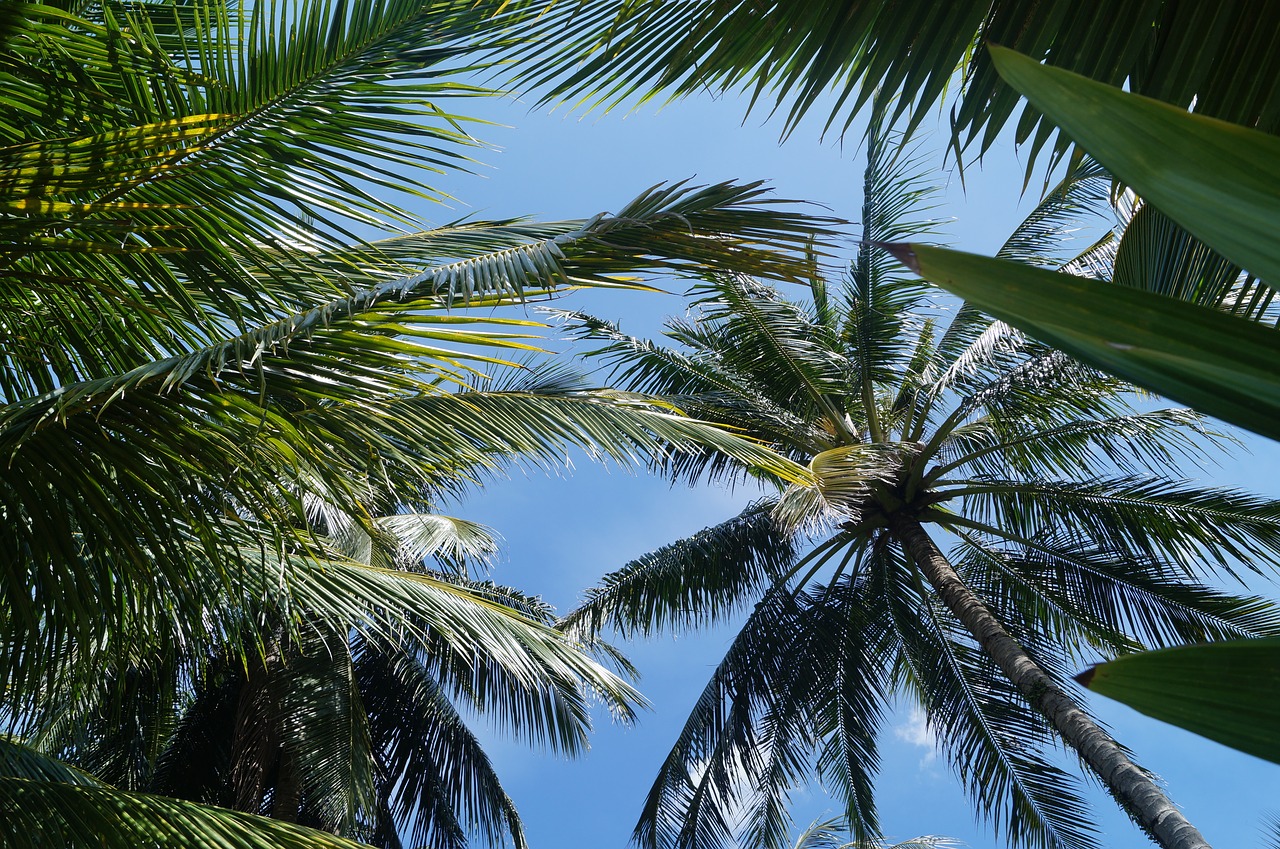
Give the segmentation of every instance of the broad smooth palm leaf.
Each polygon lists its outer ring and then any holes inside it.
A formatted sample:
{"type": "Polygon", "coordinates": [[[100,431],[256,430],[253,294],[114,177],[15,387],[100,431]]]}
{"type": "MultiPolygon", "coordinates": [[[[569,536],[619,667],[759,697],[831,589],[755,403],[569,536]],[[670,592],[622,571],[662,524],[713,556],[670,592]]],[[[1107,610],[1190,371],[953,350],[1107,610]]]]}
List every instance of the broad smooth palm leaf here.
{"type": "MultiPolygon", "coordinates": [[[[1149,781],[1080,708],[1071,675],[1082,659],[1157,646],[1277,632],[1280,614],[1264,599],[1226,594],[1209,583],[1240,568],[1259,568],[1280,558],[1280,503],[1178,480],[1181,466],[1202,462],[1223,442],[1191,411],[1136,408],[1125,384],[1073,361],[962,304],[947,303],[916,281],[894,278],[872,245],[906,228],[916,186],[882,134],[872,134],[867,172],[864,244],[850,274],[835,287],[816,279],[805,302],[742,276],[720,276],[696,289],[689,318],[669,323],[669,346],[631,337],[599,319],[567,316],[624,385],[656,394],[698,417],[734,426],[811,467],[817,486],[789,488],[720,525],[657,550],[608,576],[565,624],[588,635],[608,626],[628,634],[695,627],[747,609],[746,621],[699,698],[649,793],[634,836],[645,849],[713,849],[739,832],[742,845],[784,847],[789,833],[788,794],[813,774],[840,800],[857,839],[875,839],[880,831],[873,794],[880,734],[893,705],[918,705],[983,817],[1013,845],[1058,849],[1100,846],[1080,785],[1045,753],[1061,740],[1083,753],[1096,744],[1111,760],[1085,762],[1124,798],[1120,774],[1149,781]],[[1097,733],[1084,744],[1062,722],[1066,718],[1097,733]]],[[[1087,167],[1048,197],[1005,246],[1004,256],[1061,266],[1072,260],[1051,246],[1069,219],[1106,198],[1109,179],[1087,167]]],[[[673,457],[664,470],[677,479],[722,478],[744,474],[743,466],[698,454],[673,457]]],[[[1163,846],[1204,846],[1188,823],[1180,838],[1156,832],[1163,846]]],[[[1149,811],[1134,814],[1149,828],[1149,811]]]]}

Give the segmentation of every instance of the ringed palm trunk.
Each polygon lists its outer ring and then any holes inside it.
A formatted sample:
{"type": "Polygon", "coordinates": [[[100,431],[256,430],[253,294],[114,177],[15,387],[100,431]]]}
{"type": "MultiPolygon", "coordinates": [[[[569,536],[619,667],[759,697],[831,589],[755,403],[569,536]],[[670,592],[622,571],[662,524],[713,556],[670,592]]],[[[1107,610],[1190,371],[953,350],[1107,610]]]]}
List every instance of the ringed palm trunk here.
{"type": "Polygon", "coordinates": [[[917,520],[898,516],[890,523],[893,532],[943,601],[1035,709],[1043,714],[1062,737],[1101,779],[1136,821],[1165,849],[1211,849],[1204,837],[1181,813],[1148,774],[1131,761],[1122,748],[1030,656],[1006,630],[982,600],[969,589],[917,520]]]}

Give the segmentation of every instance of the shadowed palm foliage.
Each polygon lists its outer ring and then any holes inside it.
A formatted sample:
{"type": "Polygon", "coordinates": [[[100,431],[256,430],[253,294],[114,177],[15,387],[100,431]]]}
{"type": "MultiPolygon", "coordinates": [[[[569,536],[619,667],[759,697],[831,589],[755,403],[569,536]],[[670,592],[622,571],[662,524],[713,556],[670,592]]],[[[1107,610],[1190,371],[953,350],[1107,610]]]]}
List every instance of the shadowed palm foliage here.
{"type": "MultiPolygon", "coordinates": [[[[446,104],[485,92],[465,80],[473,50],[503,44],[501,4],[391,0],[241,4],[219,0],[161,0],[157,2],[5,6],[0,57],[0,446],[8,468],[0,487],[0,706],[8,723],[56,703],[94,701],[123,719],[138,674],[153,676],[161,701],[148,724],[175,722],[180,698],[296,655],[302,674],[289,686],[333,693],[334,676],[411,675],[390,660],[430,657],[443,688],[490,686],[475,698],[532,738],[543,734],[568,750],[577,697],[592,691],[620,707],[635,700],[629,688],[545,623],[546,612],[498,589],[353,559],[307,512],[318,500],[370,538],[386,531],[380,523],[517,456],[552,464],[572,445],[624,463],[706,439],[788,474],[803,473],[764,451],[632,395],[550,383],[523,391],[451,392],[532,343],[530,321],[475,317],[462,307],[490,307],[579,285],[636,285],[636,275],[733,269],[795,279],[815,220],[774,207],[755,184],[651,188],[613,214],[563,223],[471,222],[426,229],[402,204],[441,196],[422,182],[438,171],[464,166],[472,140],[446,104]]],[[[97,788],[41,786],[21,770],[0,774],[0,783],[48,833],[8,818],[5,841],[43,846],[99,833],[117,845],[174,844],[217,832],[228,846],[268,845],[289,830],[253,837],[254,820],[97,788]],[[161,808],[179,821],[164,835],[136,829],[161,808]],[[100,829],[71,810],[79,797],[87,817],[119,812],[116,827],[100,829]]],[[[442,832],[448,815],[494,834],[516,832],[510,811],[477,789],[435,788],[442,832]]],[[[387,800],[343,807],[373,816],[387,800]]],[[[158,732],[139,768],[158,759],[158,732]]],[[[322,812],[315,819],[326,827],[347,819],[322,812]]],[[[331,698],[316,710],[343,708],[331,698]]]]}
{"type": "MultiPolygon", "coordinates": [[[[1007,127],[1019,145],[1027,144],[1026,179],[1042,161],[1059,162],[1072,143],[999,76],[986,45],[1002,45],[1039,61],[1207,115],[1273,133],[1280,131],[1280,61],[1270,47],[1280,36],[1280,1],[1262,0],[1206,4],[1161,0],[1116,3],[1030,0],[960,0],[943,4],[926,0],[693,0],[677,3],[648,0],[526,1],[527,10],[551,9],[536,20],[538,37],[559,49],[513,45],[498,50],[517,57],[515,84],[539,92],[545,101],[604,108],[661,96],[744,93],[750,105],[780,117],[784,136],[815,109],[826,114],[825,131],[845,132],[878,94],[894,103],[892,116],[914,129],[949,102],[955,160],[964,165],[966,151],[986,152],[1007,127]]],[[[1251,278],[1152,207],[1135,218],[1118,282],[1259,318],[1274,297],[1273,284],[1251,278]]]]}
{"type": "MultiPolygon", "coordinates": [[[[302,621],[292,632],[277,623],[261,653],[230,645],[201,645],[201,657],[146,657],[114,669],[94,689],[46,699],[32,715],[19,719],[28,743],[99,779],[124,790],[161,794],[293,822],[384,847],[465,847],[471,834],[493,845],[526,846],[519,816],[459,708],[532,743],[572,756],[585,748],[590,723],[590,680],[554,654],[533,650],[522,669],[470,650],[426,618],[409,614],[402,623],[403,637],[354,635],[299,607],[293,614],[302,621]]],[[[370,499],[369,507],[399,507],[401,512],[375,518],[371,534],[344,514],[312,498],[307,501],[312,521],[333,544],[334,554],[376,568],[408,571],[470,596],[474,601],[550,634],[551,611],[536,599],[468,576],[468,562],[483,562],[497,547],[486,529],[455,518],[370,499]]],[[[617,685],[594,690],[615,714],[628,721],[639,695],[617,685]]],[[[246,610],[253,619],[278,620],[278,611],[246,610]]]]}
{"type": "MultiPolygon", "coordinates": [[[[963,306],[940,304],[923,284],[892,276],[893,263],[873,246],[922,229],[908,220],[922,198],[908,163],[873,133],[866,176],[863,244],[847,278],[832,288],[815,275],[804,303],[743,276],[720,276],[696,289],[688,319],[668,322],[669,346],[628,336],[610,324],[581,315],[568,316],[582,338],[605,343],[597,353],[624,386],[668,399],[696,417],[732,425],[810,467],[819,484],[767,498],[726,522],[640,558],[607,577],[565,624],[586,635],[610,625],[626,636],[701,626],[747,608],[751,612],[696,704],[649,792],[634,838],[646,848],[713,849],[740,831],[743,846],[784,847],[789,793],[816,770],[861,840],[879,836],[873,790],[880,732],[896,699],[919,706],[981,814],[1014,845],[1060,849],[1100,845],[1078,782],[1044,755],[1060,739],[1076,750],[1128,810],[1166,846],[1206,846],[1147,776],[1080,708],[1070,673],[1085,658],[1171,644],[1277,632],[1280,616],[1264,599],[1228,595],[1202,581],[1280,557],[1280,504],[1177,479],[1181,465],[1201,461],[1218,440],[1191,411],[1134,409],[1127,387],[963,306]]],[[[1105,199],[1109,179],[1090,166],[1050,195],[1004,246],[1002,257],[1062,266],[1055,244],[1065,224],[1105,199]]],[[[663,466],[674,480],[738,478],[744,467],[707,453],[679,454],[663,466]]],[[[1071,266],[1107,260],[1105,239],[1071,266]]]]}
{"type": "Polygon", "coordinates": [[[978,140],[983,151],[1016,116],[1017,138],[1039,150],[1052,136],[1054,129],[1000,80],[983,45],[990,42],[1073,71],[1206,114],[1273,132],[1280,128],[1280,63],[1268,46],[1280,37],[1280,5],[1272,0],[1205,5],[1161,0],[1143,0],[1122,5],[1024,0],[965,0],[944,4],[920,0],[693,0],[676,4],[654,0],[526,1],[528,8],[552,7],[537,23],[544,39],[560,49],[514,47],[526,62],[519,73],[523,84],[547,89],[546,99],[609,106],[637,97],[742,91],[784,115],[786,132],[829,90],[836,94],[826,125],[843,131],[878,90],[897,102],[894,119],[908,114],[911,127],[918,126],[958,81],[962,92],[951,114],[958,145],[978,140]]]}

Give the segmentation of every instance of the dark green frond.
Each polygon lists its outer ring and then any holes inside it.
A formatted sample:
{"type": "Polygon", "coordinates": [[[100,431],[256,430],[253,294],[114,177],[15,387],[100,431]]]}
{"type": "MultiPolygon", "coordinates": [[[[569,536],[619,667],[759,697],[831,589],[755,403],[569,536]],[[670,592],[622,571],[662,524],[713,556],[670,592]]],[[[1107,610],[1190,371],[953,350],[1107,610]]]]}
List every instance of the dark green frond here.
{"type": "Polygon", "coordinates": [[[102,786],[102,782],[91,774],[51,757],[13,737],[0,738],[0,776],[4,779],[20,779],[38,782],[48,782],[89,786],[102,786]]]}
{"type": "MultiPolygon", "coordinates": [[[[957,146],[977,141],[985,151],[1005,125],[1014,124],[1018,142],[1029,140],[1034,153],[1047,145],[1053,129],[1001,82],[983,45],[989,41],[1119,86],[1212,115],[1274,132],[1280,120],[1272,95],[1280,78],[1280,65],[1265,47],[1280,35],[1280,18],[1270,4],[1243,3],[1214,8],[1152,0],[1113,7],[1027,2],[993,4],[980,0],[944,4],[911,0],[887,3],[831,2],[744,3],[737,0],[700,0],[675,7],[659,2],[600,2],[557,4],[537,21],[537,34],[558,50],[514,48],[518,78],[549,100],[604,106],[665,94],[679,96],[707,90],[751,92],[751,103],[782,114],[786,133],[829,91],[832,95],[826,126],[842,132],[875,95],[895,104],[892,116],[911,114],[914,127],[942,100],[959,70],[963,75],[960,97],[951,115],[957,146]]],[[[530,2],[525,5],[542,12],[546,3],[530,2]]]]}
{"type": "Polygon", "coordinates": [[[426,667],[407,652],[387,652],[365,643],[356,662],[356,671],[368,716],[371,739],[382,759],[382,793],[399,831],[404,834],[409,846],[423,846],[432,849],[462,849],[466,830],[480,831],[491,845],[500,845],[508,835],[518,849],[525,845],[521,821],[482,748],[426,667]]]}
{"type": "Polygon", "coordinates": [[[1170,409],[1103,417],[1091,417],[1045,426],[1005,416],[982,417],[955,429],[941,447],[940,455],[948,461],[931,474],[938,475],[1042,476],[1091,477],[1118,470],[1129,473],[1155,469],[1176,475],[1183,463],[1203,463],[1217,436],[1208,431],[1203,417],[1189,410],[1170,409]]]}
{"type": "Polygon", "coordinates": [[[858,840],[872,839],[881,832],[874,796],[874,782],[880,763],[877,736],[884,718],[890,684],[885,658],[892,655],[894,640],[881,605],[883,588],[875,569],[864,567],[862,577],[846,576],[829,587],[816,587],[808,593],[809,617],[815,621],[807,626],[815,632],[810,673],[822,679],[812,706],[815,735],[819,740],[815,766],[825,785],[834,790],[844,805],[844,821],[858,840]]]}
{"type": "Polygon", "coordinates": [[[1070,236],[1076,229],[1091,223],[1097,225],[1101,217],[1111,213],[1112,177],[1096,161],[1086,158],[1081,162],[1073,164],[1067,176],[1045,196],[1008,237],[996,254],[998,258],[1058,269],[1078,256],[1078,251],[1069,248],[1070,236]]]}
{"type": "Polygon", "coordinates": [[[213,844],[233,849],[360,849],[363,845],[327,833],[244,813],[158,796],[130,793],[112,789],[5,777],[0,779],[0,807],[8,813],[0,825],[4,844],[19,849],[42,849],[51,845],[76,849],[131,849],[143,845],[174,849],[213,844]]]}
{"type": "Polygon", "coordinates": [[[716,849],[731,840],[734,811],[747,790],[739,767],[756,759],[758,734],[753,717],[770,703],[783,654],[779,649],[790,641],[799,609],[792,594],[785,588],[773,587],[757,605],[699,697],[649,791],[632,837],[643,849],[716,849]]]}
{"type": "Polygon", "coordinates": [[[929,725],[974,799],[982,816],[1012,844],[1043,849],[1096,847],[1095,829],[1075,779],[1036,755],[1049,743],[1050,735],[1045,719],[1027,706],[1018,692],[971,643],[968,635],[932,599],[920,597],[900,582],[901,599],[894,603],[895,626],[902,644],[903,670],[929,725]]]}
{"type": "Polygon", "coordinates": [[[1197,487],[1150,476],[1071,482],[1041,480],[1021,481],[978,479],[962,482],[952,495],[963,493],[973,516],[1016,538],[1031,538],[1046,531],[1066,533],[1118,552],[1129,552],[1140,560],[1177,563],[1187,577],[1214,568],[1233,575],[1241,565],[1257,572],[1280,556],[1280,505],[1271,500],[1231,490],[1197,487]]]}
{"type": "Polygon", "coordinates": [[[756,502],[734,518],[652,552],[605,576],[600,586],[587,590],[584,603],[565,617],[561,626],[571,634],[593,635],[608,627],[625,634],[649,635],[672,628],[681,629],[709,625],[738,610],[790,567],[796,556],[793,540],[781,531],[772,516],[773,502],[756,502]]]}
{"type": "Polygon", "coordinates": [[[375,764],[368,716],[346,640],[332,635],[325,639],[309,639],[278,668],[272,668],[270,687],[277,692],[278,716],[268,718],[280,729],[281,748],[274,791],[273,814],[280,809],[288,819],[290,805],[296,805],[326,831],[357,839],[367,838],[376,807],[375,764]],[[290,791],[298,795],[295,801],[288,797],[290,791]]]}
{"type": "Polygon", "coordinates": [[[1280,617],[1273,603],[1256,596],[1238,596],[1187,580],[1177,565],[1139,561],[1121,552],[1082,547],[1071,535],[1046,536],[1019,546],[993,545],[965,531],[959,531],[966,546],[954,560],[973,587],[998,611],[1002,621],[1022,633],[1056,635],[1055,646],[1037,638],[1049,650],[1062,650],[1071,661],[1086,659],[1091,648],[1112,655],[1148,648],[1275,634],[1280,627],[1280,617]]]}

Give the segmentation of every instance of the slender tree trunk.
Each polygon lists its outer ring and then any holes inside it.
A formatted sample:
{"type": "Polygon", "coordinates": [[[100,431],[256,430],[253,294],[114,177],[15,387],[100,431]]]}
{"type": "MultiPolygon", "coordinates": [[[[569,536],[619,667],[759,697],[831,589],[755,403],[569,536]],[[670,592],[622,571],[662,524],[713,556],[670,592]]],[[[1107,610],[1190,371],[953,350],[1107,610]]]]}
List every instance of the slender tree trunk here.
{"type": "Polygon", "coordinates": [[[301,797],[301,779],[294,756],[285,746],[280,749],[271,818],[287,822],[297,822],[301,797]]]}
{"type": "Polygon", "coordinates": [[[1006,631],[986,604],[965,584],[917,520],[897,516],[891,528],[949,610],[954,613],[1030,704],[1046,716],[1065,742],[1077,751],[1086,764],[1099,776],[1122,806],[1164,849],[1210,849],[1210,845],[1149,776],[1129,759],[1122,748],[1031,658],[1024,648],[1006,631]]]}

